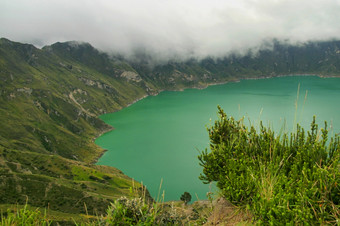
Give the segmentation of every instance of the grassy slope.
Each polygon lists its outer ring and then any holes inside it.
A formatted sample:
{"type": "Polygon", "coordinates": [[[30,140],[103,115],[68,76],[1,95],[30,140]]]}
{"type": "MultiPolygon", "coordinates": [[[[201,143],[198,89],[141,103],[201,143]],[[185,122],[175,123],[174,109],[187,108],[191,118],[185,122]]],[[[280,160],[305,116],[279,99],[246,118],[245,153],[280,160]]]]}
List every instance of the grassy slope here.
{"type": "MultiPolygon", "coordinates": [[[[0,154],[2,158],[1,164],[1,180],[0,203],[25,203],[28,195],[29,203],[38,206],[49,206],[50,209],[71,213],[85,213],[84,202],[86,203],[89,213],[93,214],[104,212],[108,203],[121,195],[130,196],[131,179],[118,170],[110,167],[88,165],[78,161],[71,160],[55,155],[49,155],[25,151],[5,150],[0,150],[0,154]]],[[[135,186],[140,186],[137,182],[135,186]]]]}

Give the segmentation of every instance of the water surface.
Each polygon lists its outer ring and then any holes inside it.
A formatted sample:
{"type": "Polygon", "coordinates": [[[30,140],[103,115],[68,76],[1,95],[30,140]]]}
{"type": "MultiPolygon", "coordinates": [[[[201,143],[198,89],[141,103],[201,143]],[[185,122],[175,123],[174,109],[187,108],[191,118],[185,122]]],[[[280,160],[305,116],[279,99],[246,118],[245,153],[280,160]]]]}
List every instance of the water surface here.
{"type": "Polygon", "coordinates": [[[178,200],[185,190],[190,192],[194,199],[206,199],[206,194],[209,190],[209,186],[202,183],[198,178],[202,170],[197,159],[198,151],[207,148],[209,143],[206,127],[213,123],[217,116],[217,105],[221,106],[228,115],[238,119],[244,117],[254,125],[258,125],[260,120],[278,131],[285,130],[291,132],[295,121],[308,128],[312,120],[313,115],[317,115],[317,121],[321,126],[326,119],[332,127],[331,134],[340,133],[340,78],[321,78],[313,76],[294,76],[255,80],[243,80],[237,83],[229,83],[222,85],[211,86],[203,90],[189,89],[181,92],[169,91],[163,92],[156,96],[150,96],[118,112],[104,115],[99,117],[116,129],[99,137],[95,143],[108,150],[99,160],[97,164],[113,166],[121,170],[127,175],[146,185],[153,197],[157,198],[160,183],[163,178],[162,190],[165,190],[165,200],[178,200]]]}

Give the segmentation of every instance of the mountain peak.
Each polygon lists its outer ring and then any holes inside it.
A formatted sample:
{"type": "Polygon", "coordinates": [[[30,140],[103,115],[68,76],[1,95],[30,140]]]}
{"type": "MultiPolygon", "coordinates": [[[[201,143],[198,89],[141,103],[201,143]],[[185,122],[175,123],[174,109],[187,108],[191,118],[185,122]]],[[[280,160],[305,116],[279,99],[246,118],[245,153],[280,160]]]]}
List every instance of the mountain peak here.
{"type": "Polygon", "coordinates": [[[98,52],[92,45],[86,42],[74,41],[68,41],[66,42],[57,42],[51,45],[45,46],[42,48],[45,50],[51,50],[55,52],[62,51],[69,51],[67,52],[74,51],[85,50],[89,51],[93,51],[98,52]]]}

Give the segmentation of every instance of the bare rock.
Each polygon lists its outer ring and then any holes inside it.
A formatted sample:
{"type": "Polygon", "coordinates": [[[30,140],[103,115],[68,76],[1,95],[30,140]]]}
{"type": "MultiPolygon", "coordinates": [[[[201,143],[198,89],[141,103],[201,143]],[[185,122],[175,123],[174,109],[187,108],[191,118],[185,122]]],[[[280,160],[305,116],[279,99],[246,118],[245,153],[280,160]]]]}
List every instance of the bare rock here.
{"type": "Polygon", "coordinates": [[[17,92],[21,92],[25,93],[29,95],[31,95],[33,91],[31,88],[23,87],[24,88],[19,88],[18,87],[17,92]]]}
{"type": "Polygon", "coordinates": [[[130,71],[125,71],[119,76],[125,78],[129,81],[131,80],[132,81],[138,82],[142,81],[141,77],[136,72],[130,71]]]}

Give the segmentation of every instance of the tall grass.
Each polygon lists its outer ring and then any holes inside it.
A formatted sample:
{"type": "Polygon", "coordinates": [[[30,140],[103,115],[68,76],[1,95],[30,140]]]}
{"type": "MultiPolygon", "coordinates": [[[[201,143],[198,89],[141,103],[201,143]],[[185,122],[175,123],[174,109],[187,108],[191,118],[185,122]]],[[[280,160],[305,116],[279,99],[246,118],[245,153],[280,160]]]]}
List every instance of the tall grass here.
{"type": "MultiPolygon", "coordinates": [[[[162,193],[162,180],[159,189],[157,201],[155,201],[148,196],[148,192],[143,184],[137,186],[134,182],[130,190],[133,198],[121,197],[117,199],[107,207],[106,214],[99,216],[93,216],[88,214],[86,204],[84,203],[85,214],[73,221],[67,222],[76,225],[85,225],[89,226],[100,225],[183,225],[183,222],[188,222],[187,216],[184,216],[182,212],[183,210],[173,204],[165,203],[164,200],[164,190],[162,193]]],[[[5,213],[1,213],[1,226],[18,225],[50,225],[54,223],[58,224],[58,222],[53,222],[49,220],[46,214],[46,209],[43,215],[38,209],[33,210],[29,210],[28,205],[26,205],[22,208],[18,208],[14,212],[9,210],[5,213]]]]}
{"type": "Polygon", "coordinates": [[[52,221],[51,221],[47,218],[46,211],[42,214],[39,210],[40,209],[30,210],[29,211],[28,206],[27,204],[22,208],[17,208],[17,210],[13,212],[14,211],[9,210],[5,213],[1,213],[1,226],[26,225],[47,226],[52,224],[52,221]]]}
{"type": "Polygon", "coordinates": [[[133,182],[133,187],[131,187],[132,196],[136,196],[136,198],[121,197],[114,201],[108,208],[105,216],[97,217],[96,221],[86,223],[86,225],[171,225],[180,223],[180,217],[176,212],[174,208],[165,208],[164,203],[164,190],[161,195],[162,180],[161,181],[158,194],[157,202],[151,199],[147,195],[147,191],[145,186],[136,187],[133,182]]]}

